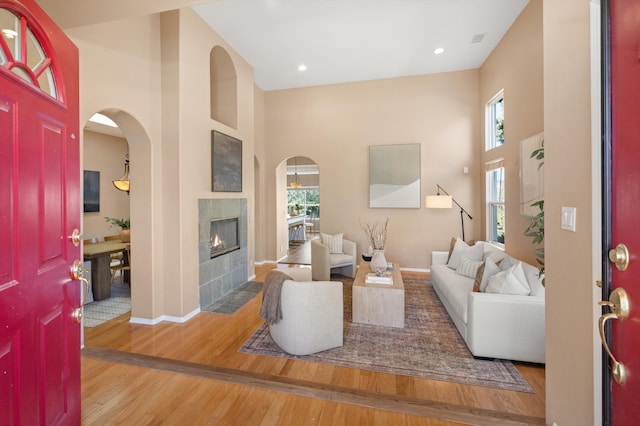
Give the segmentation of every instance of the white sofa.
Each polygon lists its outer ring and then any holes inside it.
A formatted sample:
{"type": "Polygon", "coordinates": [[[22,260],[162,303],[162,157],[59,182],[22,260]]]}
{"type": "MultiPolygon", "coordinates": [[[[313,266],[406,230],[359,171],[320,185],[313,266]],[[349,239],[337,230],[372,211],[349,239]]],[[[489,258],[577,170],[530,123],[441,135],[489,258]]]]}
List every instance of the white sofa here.
{"type": "Polygon", "coordinates": [[[306,355],[342,346],[343,342],[343,283],[336,281],[312,281],[310,268],[286,268],[280,270],[290,276],[294,280],[285,280],[282,287],[281,296],[282,318],[277,324],[270,325],[270,335],[278,346],[288,353],[295,355],[306,355]]]}
{"type": "MultiPolygon", "coordinates": [[[[500,294],[484,292],[473,292],[474,278],[461,275],[447,265],[450,252],[442,251],[432,252],[431,283],[472,354],[477,357],[497,358],[537,363],[545,363],[545,294],[537,268],[522,262],[522,266],[531,290],[531,295],[500,294]]],[[[507,257],[514,266],[519,261],[503,253],[499,255],[499,249],[488,243],[478,242],[483,245],[482,256],[483,263],[489,257],[507,257]]]]}

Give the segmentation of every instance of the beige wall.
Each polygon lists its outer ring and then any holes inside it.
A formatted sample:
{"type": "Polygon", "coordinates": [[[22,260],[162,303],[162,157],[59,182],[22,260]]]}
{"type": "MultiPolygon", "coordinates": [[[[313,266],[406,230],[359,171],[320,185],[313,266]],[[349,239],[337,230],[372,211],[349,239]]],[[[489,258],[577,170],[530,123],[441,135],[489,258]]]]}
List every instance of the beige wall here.
{"type": "Polygon", "coordinates": [[[83,239],[113,235],[120,233],[120,228],[111,225],[105,221],[105,217],[126,218],[130,217],[129,197],[127,193],[118,190],[112,185],[112,180],[120,178],[124,172],[124,160],[128,150],[128,144],[126,139],[97,133],[85,130],[83,134],[83,164],[84,170],[100,171],[100,212],[83,213],[83,239]]]}
{"type": "Polygon", "coordinates": [[[253,270],[254,238],[253,192],[254,154],[253,150],[254,116],[253,71],[249,65],[241,58],[190,9],[158,15],[144,16],[68,30],[68,34],[80,50],[81,122],[86,122],[92,113],[102,111],[120,125],[130,146],[132,188],[131,193],[132,249],[137,251],[135,268],[132,272],[136,285],[132,290],[132,317],[151,322],[163,318],[181,321],[199,307],[198,282],[198,229],[197,198],[243,197],[249,200],[249,230],[250,276],[253,270]],[[209,53],[216,44],[226,48],[234,63],[238,77],[238,129],[233,129],[211,120],[208,94],[209,80],[209,53]],[[212,193],[210,188],[211,172],[210,132],[215,129],[243,140],[243,193],[212,193]]]}
{"type": "Polygon", "coordinates": [[[598,261],[592,261],[592,247],[598,248],[599,222],[592,227],[592,202],[598,203],[597,197],[592,197],[592,173],[599,177],[598,167],[592,172],[592,143],[591,122],[599,119],[591,115],[589,0],[545,0],[544,5],[544,59],[545,169],[546,305],[547,362],[546,383],[547,422],[562,425],[579,425],[602,424],[596,414],[599,406],[599,344],[595,338],[598,292],[594,284],[593,268],[597,270],[598,261]],[[560,229],[561,206],[577,207],[577,228],[575,233],[560,229]]]}
{"type": "MultiPolygon", "coordinates": [[[[500,158],[504,158],[505,170],[505,191],[506,205],[505,248],[513,255],[535,265],[535,253],[531,238],[523,235],[529,222],[520,212],[520,141],[528,137],[544,131],[543,83],[542,0],[531,0],[480,69],[480,93],[481,135],[485,135],[485,125],[484,114],[486,105],[500,90],[504,89],[505,108],[504,145],[488,152],[484,151],[484,139],[481,143],[481,167],[487,162],[500,158]]],[[[478,216],[479,222],[484,223],[487,209],[483,208],[478,216]]],[[[486,239],[486,228],[482,228],[482,237],[486,239]]],[[[484,183],[484,172],[481,177],[484,183]]]]}
{"type": "MultiPolygon", "coordinates": [[[[160,88],[160,22],[157,14],[67,30],[67,34],[79,48],[80,64],[80,123],[86,123],[93,113],[101,111],[116,121],[128,140],[131,165],[131,178],[130,209],[132,225],[132,249],[136,251],[136,265],[131,278],[137,283],[132,288],[132,316],[142,318],[156,318],[163,314],[162,271],[153,264],[162,264],[162,232],[159,226],[162,221],[162,186],[152,184],[161,181],[162,169],[160,161],[162,154],[159,143],[161,139],[160,120],[161,93],[160,88]]],[[[83,139],[82,150],[86,149],[83,139]]]]}
{"type": "MultiPolygon", "coordinates": [[[[321,216],[321,231],[327,233],[343,232],[346,238],[356,241],[360,251],[365,245],[365,236],[358,222],[390,217],[390,233],[386,257],[408,268],[427,268],[430,263],[429,253],[433,250],[447,248],[452,235],[461,235],[459,210],[429,210],[424,207],[424,195],[436,193],[436,182],[446,188],[475,218],[464,223],[468,239],[478,238],[480,234],[479,138],[478,90],[479,70],[269,92],[265,92],[266,142],[269,148],[266,154],[266,169],[273,171],[291,156],[305,156],[318,164],[320,172],[321,216]],[[419,143],[421,147],[421,209],[369,209],[369,145],[419,143]],[[470,174],[462,173],[465,166],[469,166],[470,174]]],[[[267,226],[269,230],[267,254],[271,260],[286,255],[286,208],[275,202],[281,199],[280,193],[286,190],[282,178],[272,172],[267,174],[267,226]]]]}

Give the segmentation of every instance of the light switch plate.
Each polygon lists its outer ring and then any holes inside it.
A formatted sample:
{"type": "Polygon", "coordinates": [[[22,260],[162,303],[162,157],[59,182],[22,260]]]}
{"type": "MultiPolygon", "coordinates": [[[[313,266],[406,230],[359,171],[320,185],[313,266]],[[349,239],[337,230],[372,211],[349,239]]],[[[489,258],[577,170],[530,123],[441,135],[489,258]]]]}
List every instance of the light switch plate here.
{"type": "Polygon", "coordinates": [[[562,229],[574,232],[576,232],[576,207],[562,207],[562,211],[561,224],[562,229]]]}

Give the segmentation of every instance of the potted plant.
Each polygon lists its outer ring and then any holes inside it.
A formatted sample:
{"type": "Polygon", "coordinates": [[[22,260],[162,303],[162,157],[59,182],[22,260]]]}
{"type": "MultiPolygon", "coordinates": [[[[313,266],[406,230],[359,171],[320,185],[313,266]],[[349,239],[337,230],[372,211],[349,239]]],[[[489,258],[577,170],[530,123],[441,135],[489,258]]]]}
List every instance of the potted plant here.
{"type": "MultiPolygon", "coordinates": [[[[543,244],[544,240],[544,200],[540,200],[531,204],[532,207],[537,207],[540,211],[535,215],[526,215],[530,222],[525,231],[525,236],[533,238],[532,244],[543,244]]],[[[531,154],[529,158],[535,158],[539,161],[538,170],[544,165],[544,140],[542,140],[540,148],[535,149],[531,154]]],[[[540,275],[544,274],[545,270],[544,251],[544,246],[536,249],[536,260],[538,264],[540,275]]],[[[544,278],[543,280],[543,286],[545,283],[544,278]]]]}
{"type": "Polygon", "coordinates": [[[120,237],[123,242],[130,242],[130,218],[115,218],[105,217],[105,221],[110,223],[112,227],[113,226],[117,226],[121,228],[120,237]]]}

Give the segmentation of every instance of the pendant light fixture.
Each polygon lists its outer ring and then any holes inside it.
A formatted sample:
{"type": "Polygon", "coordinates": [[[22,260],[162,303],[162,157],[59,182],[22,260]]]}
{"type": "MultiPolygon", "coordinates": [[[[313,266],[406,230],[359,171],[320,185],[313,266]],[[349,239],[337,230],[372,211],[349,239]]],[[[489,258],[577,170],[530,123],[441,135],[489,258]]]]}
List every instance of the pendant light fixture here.
{"type": "Polygon", "coordinates": [[[125,157],[124,174],[120,179],[112,181],[113,185],[119,190],[125,192],[129,194],[130,189],[129,168],[129,158],[128,153],[125,157]]]}
{"type": "Polygon", "coordinates": [[[292,181],[290,184],[291,187],[295,189],[297,189],[301,187],[301,184],[298,179],[297,168],[297,157],[294,157],[294,176],[292,181]]]}

